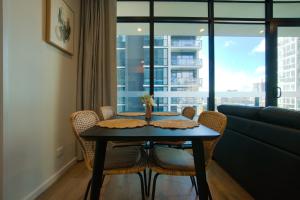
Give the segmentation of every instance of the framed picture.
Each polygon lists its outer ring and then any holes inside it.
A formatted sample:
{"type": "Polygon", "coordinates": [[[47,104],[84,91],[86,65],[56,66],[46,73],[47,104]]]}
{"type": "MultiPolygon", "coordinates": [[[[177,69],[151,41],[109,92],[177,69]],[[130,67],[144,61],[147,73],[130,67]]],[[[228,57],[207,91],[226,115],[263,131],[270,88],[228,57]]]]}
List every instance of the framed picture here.
{"type": "Polygon", "coordinates": [[[47,25],[46,32],[46,41],[52,45],[67,53],[71,55],[73,55],[74,51],[74,13],[70,7],[66,4],[64,0],[47,0],[47,6],[46,21],[47,19],[46,27],[47,25]]]}

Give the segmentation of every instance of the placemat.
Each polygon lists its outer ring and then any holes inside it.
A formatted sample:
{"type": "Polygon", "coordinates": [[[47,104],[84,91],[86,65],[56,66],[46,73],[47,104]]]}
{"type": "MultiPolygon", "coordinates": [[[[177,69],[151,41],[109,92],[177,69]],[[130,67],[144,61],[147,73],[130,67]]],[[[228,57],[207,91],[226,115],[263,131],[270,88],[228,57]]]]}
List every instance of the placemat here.
{"type": "Polygon", "coordinates": [[[112,119],[110,120],[106,120],[98,122],[97,125],[101,127],[110,128],[131,128],[142,127],[148,124],[147,123],[145,120],[135,119],[112,119]]]}
{"type": "Polygon", "coordinates": [[[122,112],[120,113],[116,114],[119,116],[143,116],[146,114],[142,112],[122,112]]]}
{"type": "Polygon", "coordinates": [[[182,129],[193,128],[199,126],[197,122],[192,120],[160,120],[156,121],[152,121],[151,120],[150,125],[157,127],[163,128],[176,129],[182,129]]]}
{"type": "Polygon", "coordinates": [[[180,114],[176,112],[152,112],[152,115],[167,116],[177,116],[180,114]]]}

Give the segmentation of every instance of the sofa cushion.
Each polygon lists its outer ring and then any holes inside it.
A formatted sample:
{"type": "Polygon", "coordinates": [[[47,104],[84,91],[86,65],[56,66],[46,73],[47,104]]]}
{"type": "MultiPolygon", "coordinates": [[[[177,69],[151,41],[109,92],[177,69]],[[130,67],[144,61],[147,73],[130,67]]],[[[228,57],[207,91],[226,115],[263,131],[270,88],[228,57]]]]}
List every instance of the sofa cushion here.
{"type": "Polygon", "coordinates": [[[143,159],[142,154],[141,148],[137,147],[124,147],[122,148],[116,148],[108,149],[106,153],[104,170],[105,169],[106,170],[118,169],[129,168],[134,166],[140,163],[141,159],[143,159]]]}
{"type": "Polygon", "coordinates": [[[273,124],[284,126],[297,129],[300,129],[300,112],[298,111],[291,110],[275,107],[266,107],[259,112],[259,117],[260,121],[262,121],[273,124]]]}
{"type": "Polygon", "coordinates": [[[257,119],[259,115],[258,114],[262,107],[243,106],[236,105],[221,105],[217,107],[218,111],[226,115],[232,115],[246,118],[251,119],[257,119]]]}

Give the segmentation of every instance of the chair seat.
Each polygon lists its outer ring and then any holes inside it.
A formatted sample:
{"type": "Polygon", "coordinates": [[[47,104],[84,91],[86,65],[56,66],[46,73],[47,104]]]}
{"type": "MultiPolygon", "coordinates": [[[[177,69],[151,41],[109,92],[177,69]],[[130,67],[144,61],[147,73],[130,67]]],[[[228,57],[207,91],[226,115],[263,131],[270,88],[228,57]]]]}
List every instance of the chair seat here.
{"type": "Polygon", "coordinates": [[[179,149],[163,147],[158,147],[156,146],[153,150],[152,156],[153,158],[153,163],[154,161],[157,166],[167,169],[185,171],[194,171],[194,159],[192,155],[186,151],[179,149]]]}
{"type": "Polygon", "coordinates": [[[104,169],[107,170],[112,170],[130,168],[145,162],[141,162],[146,159],[145,158],[144,153],[143,153],[141,148],[139,147],[126,147],[122,148],[118,148],[108,149],[106,153],[105,164],[104,169]]]}

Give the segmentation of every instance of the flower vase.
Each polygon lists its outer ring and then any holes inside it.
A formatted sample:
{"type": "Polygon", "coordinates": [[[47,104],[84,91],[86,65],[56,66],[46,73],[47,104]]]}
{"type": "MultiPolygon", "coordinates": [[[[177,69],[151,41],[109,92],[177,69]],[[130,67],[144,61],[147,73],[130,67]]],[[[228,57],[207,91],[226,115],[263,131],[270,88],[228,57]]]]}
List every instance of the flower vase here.
{"type": "Polygon", "coordinates": [[[152,107],[153,106],[147,105],[146,104],[146,109],[145,118],[147,119],[151,119],[152,107]]]}

